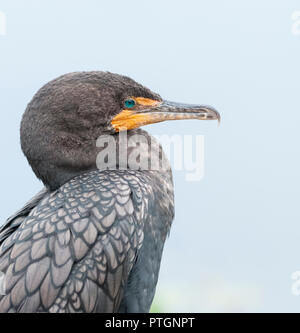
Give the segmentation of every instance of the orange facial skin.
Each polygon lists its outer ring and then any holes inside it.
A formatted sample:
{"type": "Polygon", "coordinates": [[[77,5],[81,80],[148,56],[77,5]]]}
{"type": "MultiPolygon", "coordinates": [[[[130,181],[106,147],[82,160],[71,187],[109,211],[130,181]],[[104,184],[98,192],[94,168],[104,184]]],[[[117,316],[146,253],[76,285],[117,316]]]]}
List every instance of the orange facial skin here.
{"type": "MultiPolygon", "coordinates": [[[[128,109],[124,109],[112,119],[111,124],[117,133],[122,130],[129,130],[137,128],[141,126],[161,121],[155,114],[147,113],[137,113],[133,110],[128,109]]],[[[140,111],[154,107],[162,103],[160,101],[154,100],[148,98],[140,97],[133,97],[137,104],[137,109],[140,111]]]]}

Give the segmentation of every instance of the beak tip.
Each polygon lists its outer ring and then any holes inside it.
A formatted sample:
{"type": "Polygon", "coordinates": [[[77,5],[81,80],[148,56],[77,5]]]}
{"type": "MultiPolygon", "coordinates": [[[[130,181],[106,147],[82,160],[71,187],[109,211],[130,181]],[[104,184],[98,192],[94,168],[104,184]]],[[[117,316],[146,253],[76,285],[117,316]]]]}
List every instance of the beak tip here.
{"type": "Polygon", "coordinates": [[[221,117],[219,113],[215,108],[211,107],[207,107],[207,111],[209,115],[210,113],[210,119],[215,120],[219,121],[218,122],[218,126],[220,126],[221,121],[221,117]]]}
{"type": "Polygon", "coordinates": [[[216,114],[218,123],[218,127],[219,127],[221,122],[221,118],[220,114],[216,111],[216,114]]]}

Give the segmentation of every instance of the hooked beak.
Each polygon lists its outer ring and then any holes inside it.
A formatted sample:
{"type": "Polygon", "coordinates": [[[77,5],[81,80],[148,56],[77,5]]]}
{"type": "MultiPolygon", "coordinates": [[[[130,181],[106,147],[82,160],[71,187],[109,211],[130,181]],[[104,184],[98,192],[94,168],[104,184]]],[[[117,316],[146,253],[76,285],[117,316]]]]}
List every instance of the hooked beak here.
{"type": "Polygon", "coordinates": [[[204,120],[217,120],[220,124],[220,114],[213,108],[209,106],[203,105],[183,104],[164,100],[162,101],[153,101],[153,104],[147,108],[136,110],[125,109],[112,119],[111,124],[116,131],[118,132],[125,129],[129,130],[150,124],[171,120],[197,119],[204,120]]]}

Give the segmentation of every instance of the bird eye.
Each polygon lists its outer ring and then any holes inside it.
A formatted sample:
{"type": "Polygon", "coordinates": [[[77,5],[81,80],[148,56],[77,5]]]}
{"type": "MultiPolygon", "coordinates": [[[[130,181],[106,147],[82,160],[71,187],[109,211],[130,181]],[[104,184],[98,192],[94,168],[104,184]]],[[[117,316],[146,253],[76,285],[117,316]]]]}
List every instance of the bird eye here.
{"type": "Polygon", "coordinates": [[[136,103],[135,100],[131,99],[126,99],[128,100],[125,100],[124,104],[126,108],[130,108],[134,107],[136,103]]]}

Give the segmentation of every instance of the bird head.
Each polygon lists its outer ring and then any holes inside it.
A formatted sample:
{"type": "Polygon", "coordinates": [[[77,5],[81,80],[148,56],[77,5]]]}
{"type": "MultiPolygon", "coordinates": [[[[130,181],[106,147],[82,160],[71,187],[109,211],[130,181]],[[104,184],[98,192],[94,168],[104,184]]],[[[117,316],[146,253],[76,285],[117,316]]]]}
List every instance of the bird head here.
{"type": "Polygon", "coordinates": [[[28,105],[23,116],[21,126],[21,145],[24,153],[37,176],[51,189],[55,189],[78,173],[88,171],[96,168],[96,157],[97,151],[95,142],[99,136],[105,133],[114,134],[127,130],[131,133],[140,127],[149,124],[170,120],[194,119],[209,120],[221,120],[218,112],[211,107],[202,105],[192,105],[176,103],[163,100],[160,96],[126,76],[104,72],[77,72],[64,75],[48,83],[39,90],[28,105]]]}

